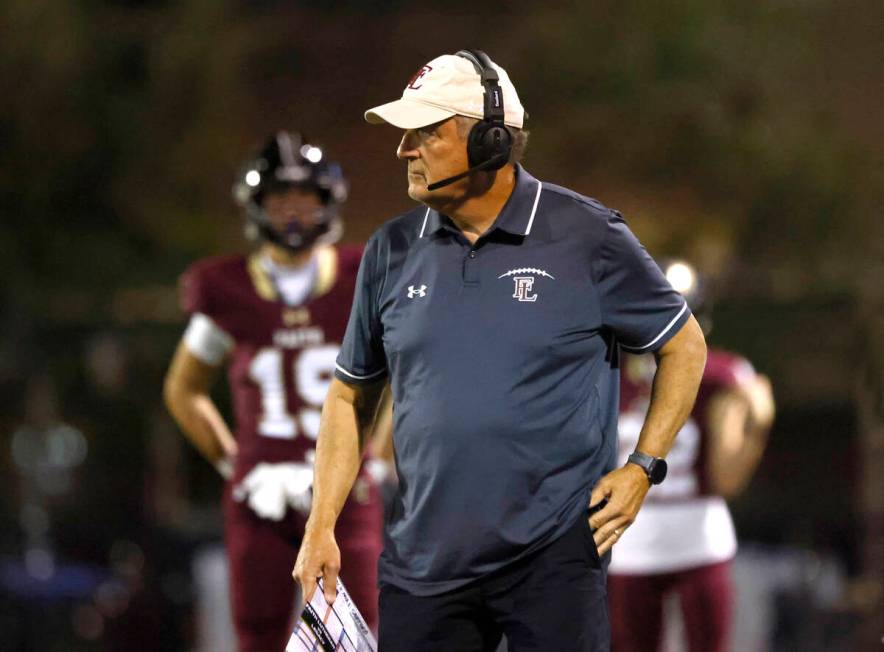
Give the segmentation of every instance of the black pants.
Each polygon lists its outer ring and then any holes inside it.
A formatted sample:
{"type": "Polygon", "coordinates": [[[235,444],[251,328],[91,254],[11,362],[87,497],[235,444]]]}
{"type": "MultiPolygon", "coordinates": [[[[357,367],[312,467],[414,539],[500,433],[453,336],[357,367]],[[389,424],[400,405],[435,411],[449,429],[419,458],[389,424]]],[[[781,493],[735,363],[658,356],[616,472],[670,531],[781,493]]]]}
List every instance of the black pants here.
{"type": "Polygon", "coordinates": [[[610,629],[607,610],[606,581],[607,558],[600,560],[586,517],[582,517],[565,535],[533,554],[458,590],[438,595],[419,597],[387,584],[381,586],[379,602],[380,623],[379,652],[493,652],[505,633],[509,652],[552,652],[558,650],[581,652],[606,652],[610,645],[610,629]]]}

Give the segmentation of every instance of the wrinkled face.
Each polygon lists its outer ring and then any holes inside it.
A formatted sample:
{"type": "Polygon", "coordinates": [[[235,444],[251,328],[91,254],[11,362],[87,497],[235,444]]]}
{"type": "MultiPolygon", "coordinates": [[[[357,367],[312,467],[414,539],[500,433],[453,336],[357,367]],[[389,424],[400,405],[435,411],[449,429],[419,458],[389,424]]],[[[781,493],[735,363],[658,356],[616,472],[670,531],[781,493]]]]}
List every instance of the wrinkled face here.
{"type": "Polygon", "coordinates": [[[307,230],[317,225],[316,217],[323,207],[322,201],[316,192],[309,189],[293,187],[284,190],[270,192],[263,198],[262,206],[269,218],[272,227],[277,231],[285,233],[292,222],[297,222],[302,230],[307,230]]]}
{"type": "Polygon", "coordinates": [[[417,201],[430,204],[443,203],[463,196],[470,183],[469,177],[434,191],[427,191],[427,185],[465,171],[469,167],[466,136],[460,136],[456,119],[450,118],[441,122],[417,129],[410,129],[405,131],[397,151],[397,157],[408,162],[408,193],[411,198],[417,201]]]}

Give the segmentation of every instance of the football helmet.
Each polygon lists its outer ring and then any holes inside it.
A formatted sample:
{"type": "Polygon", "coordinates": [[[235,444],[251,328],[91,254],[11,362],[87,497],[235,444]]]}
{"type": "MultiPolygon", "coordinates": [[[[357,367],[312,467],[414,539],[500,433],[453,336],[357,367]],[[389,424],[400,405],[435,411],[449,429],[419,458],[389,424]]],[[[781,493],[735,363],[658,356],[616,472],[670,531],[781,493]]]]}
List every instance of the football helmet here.
{"type": "Polygon", "coordinates": [[[701,277],[695,267],[683,260],[675,259],[663,259],[660,264],[662,270],[667,279],[674,289],[683,295],[689,307],[705,333],[710,332],[712,325],[711,314],[712,302],[706,280],[701,277]]]}
{"type": "Polygon", "coordinates": [[[299,132],[278,131],[267,141],[257,156],[245,164],[233,189],[234,199],[244,210],[246,218],[246,233],[249,238],[269,241],[290,251],[299,252],[317,243],[331,244],[339,239],[343,229],[338,209],[348,196],[348,186],[339,164],[326,158],[326,153],[319,147],[307,142],[299,132]],[[282,229],[275,227],[262,205],[267,195],[276,192],[283,192],[290,188],[300,188],[316,191],[323,206],[313,217],[309,225],[293,217],[282,229]]]}

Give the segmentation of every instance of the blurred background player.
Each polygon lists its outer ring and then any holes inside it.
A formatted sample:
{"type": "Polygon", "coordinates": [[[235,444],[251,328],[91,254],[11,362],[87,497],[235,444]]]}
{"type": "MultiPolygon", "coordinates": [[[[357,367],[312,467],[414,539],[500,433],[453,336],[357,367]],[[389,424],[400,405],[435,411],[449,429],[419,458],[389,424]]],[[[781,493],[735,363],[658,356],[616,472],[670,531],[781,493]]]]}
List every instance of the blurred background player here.
{"type": "MultiPolygon", "coordinates": [[[[259,245],[251,255],[212,258],[196,262],[181,278],[181,301],[191,319],[167,372],[164,391],[167,406],[189,440],[227,480],[222,498],[233,616],[239,647],[242,652],[282,650],[290,634],[295,606],[295,585],[289,578],[311,504],[312,464],[320,414],[350,310],[362,247],[334,245],[343,230],[338,210],[348,194],[342,171],[320,148],[305,142],[299,134],[280,131],[268,141],[256,159],[248,163],[233,191],[247,218],[247,234],[259,245]],[[227,368],[236,426],[234,437],[208,393],[223,365],[227,368]]],[[[363,469],[341,516],[339,533],[345,571],[341,577],[370,626],[377,626],[376,563],[380,552],[381,504],[375,482],[363,469]]]]}
{"type": "MultiPolygon", "coordinates": [[[[665,483],[651,488],[639,516],[614,548],[609,573],[609,595],[613,652],[653,652],[663,648],[664,600],[677,595],[681,610],[687,647],[692,652],[715,652],[728,650],[733,601],[730,565],[737,548],[734,526],[725,500],[734,497],[747,483],[762,456],[774,415],[774,404],[769,379],[755,372],[748,360],[736,354],[709,346],[707,361],[694,409],[667,457],[669,472],[665,483]],[[640,621],[631,616],[635,613],[644,614],[640,621]]],[[[635,448],[651,394],[654,365],[653,356],[622,356],[619,450],[623,460],[635,448]]],[[[663,269],[670,283],[683,294],[706,332],[710,330],[709,305],[695,269],[683,262],[673,261],[663,269]]]]}

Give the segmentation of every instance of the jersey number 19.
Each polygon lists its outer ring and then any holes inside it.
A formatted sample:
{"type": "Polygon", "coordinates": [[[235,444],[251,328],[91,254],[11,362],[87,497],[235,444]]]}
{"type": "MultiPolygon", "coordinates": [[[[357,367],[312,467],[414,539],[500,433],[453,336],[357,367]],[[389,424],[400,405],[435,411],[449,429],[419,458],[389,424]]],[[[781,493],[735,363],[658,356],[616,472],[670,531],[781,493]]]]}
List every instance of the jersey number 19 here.
{"type": "Polygon", "coordinates": [[[260,387],[262,410],[257,426],[258,432],[265,436],[282,439],[294,439],[298,434],[298,423],[303,434],[314,441],[318,438],[321,409],[333,376],[339,347],[328,345],[304,349],[295,355],[292,365],[291,380],[294,392],[303,406],[295,416],[289,412],[287,402],[287,387],[283,351],[277,348],[267,347],[258,351],[251,361],[249,372],[251,379],[260,387]]]}

